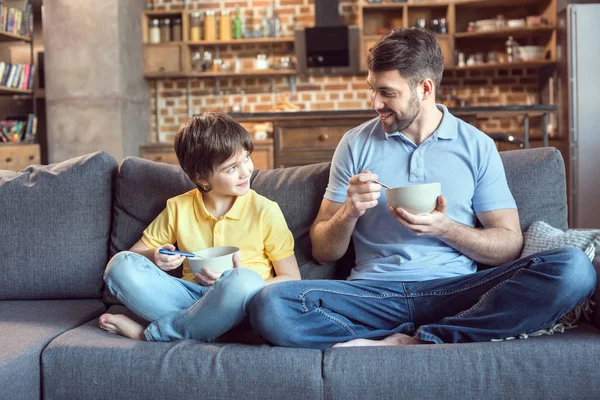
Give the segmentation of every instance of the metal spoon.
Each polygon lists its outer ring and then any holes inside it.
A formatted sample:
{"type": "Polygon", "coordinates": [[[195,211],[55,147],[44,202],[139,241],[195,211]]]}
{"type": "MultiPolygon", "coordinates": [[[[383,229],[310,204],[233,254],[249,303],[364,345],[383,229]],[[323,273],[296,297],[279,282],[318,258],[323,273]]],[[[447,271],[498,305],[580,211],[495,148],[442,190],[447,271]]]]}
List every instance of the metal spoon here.
{"type": "Polygon", "coordinates": [[[378,184],[387,189],[389,189],[391,188],[386,185],[376,180],[373,181],[373,182],[378,184]]]}

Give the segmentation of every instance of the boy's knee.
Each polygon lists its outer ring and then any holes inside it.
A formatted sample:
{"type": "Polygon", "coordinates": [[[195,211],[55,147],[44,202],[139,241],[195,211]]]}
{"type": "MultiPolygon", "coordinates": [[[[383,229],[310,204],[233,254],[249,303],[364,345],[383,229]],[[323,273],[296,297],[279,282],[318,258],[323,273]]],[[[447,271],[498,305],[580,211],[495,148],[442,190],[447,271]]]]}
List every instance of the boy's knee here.
{"type": "Polygon", "coordinates": [[[127,279],[135,270],[132,266],[139,262],[142,256],[136,253],[128,251],[124,251],[116,254],[108,263],[104,273],[104,281],[108,283],[110,281],[127,279]]]}
{"type": "Polygon", "coordinates": [[[255,272],[246,268],[238,268],[231,270],[225,271],[222,277],[215,282],[215,286],[227,292],[232,296],[236,296],[242,297],[248,301],[256,295],[259,291],[265,287],[265,282],[263,278],[255,272]]]}

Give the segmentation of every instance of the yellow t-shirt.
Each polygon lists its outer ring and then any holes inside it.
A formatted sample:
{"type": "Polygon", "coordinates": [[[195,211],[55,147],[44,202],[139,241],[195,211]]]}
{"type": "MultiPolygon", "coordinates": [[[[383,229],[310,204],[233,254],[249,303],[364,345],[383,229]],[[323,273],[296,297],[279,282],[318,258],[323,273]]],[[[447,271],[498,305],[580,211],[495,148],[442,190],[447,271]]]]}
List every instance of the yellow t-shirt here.
{"type": "MultiPolygon", "coordinates": [[[[218,220],[207,211],[202,198],[202,194],[197,188],[188,192],[169,199],[165,208],[145,230],[141,239],[150,249],[177,242],[178,250],[192,252],[215,246],[233,246],[240,247],[242,265],[255,271],[265,280],[274,276],[272,262],[281,260],[294,254],[294,240],[278,204],[251,190],[246,194],[237,198],[231,208],[222,218],[218,220]]],[[[183,279],[196,283],[193,273],[189,270],[188,262],[184,260],[183,279]]]]}

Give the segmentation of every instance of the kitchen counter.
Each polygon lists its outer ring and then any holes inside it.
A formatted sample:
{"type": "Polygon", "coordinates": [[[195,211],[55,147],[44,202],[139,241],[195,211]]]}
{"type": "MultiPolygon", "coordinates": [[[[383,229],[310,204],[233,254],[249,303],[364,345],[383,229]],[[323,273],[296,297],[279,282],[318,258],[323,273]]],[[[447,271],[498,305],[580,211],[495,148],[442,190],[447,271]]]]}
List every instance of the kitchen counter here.
{"type": "MultiPolygon", "coordinates": [[[[448,109],[452,114],[460,117],[471,116],[523,116],[523,138],[525,148],[529,148],[529,137],[530,135],[529,118],[541,116],[544,118],[543,127],[543,136],[544,146],[548,146],[549,139],[546,127],[548,124],[548,114],[558,111],[557,105],[508,105],[506,106],[485,106],[463,107],[453,107],[448,109]]],[[[281,111],[250,113],[229,113],[233,118],[242,122],[248,122],[267,121],[272,122],[276,125],[281,122],[290,121],[325,119],[345,119],[350,118],[365,121],[376,116],[376,113],[370,109],[362,110],[337,110],[315,111],[281,111]]]]}
{"type": "MultiPolygon", "coordinates": [[[[339,117],[350,116],[357,117],[361,116],[370,117],[375,117],[376,113],[370,109],[358,109],[354,110],[295,111],[281,111],[250,113],[239,112],[229,114],[234,118],[241,121],[268,120],[271,121],[294,118],[294,119],[317,118],[332,116],[339,117]]],[[[482,114],[521,115],[538,116],[552,112],[556,112],[559,108],[555,105],[510,105],[506,106],[486,106],[464,107],[453,107],[448,110],[455,115],[467,115],[482,114]]]]}

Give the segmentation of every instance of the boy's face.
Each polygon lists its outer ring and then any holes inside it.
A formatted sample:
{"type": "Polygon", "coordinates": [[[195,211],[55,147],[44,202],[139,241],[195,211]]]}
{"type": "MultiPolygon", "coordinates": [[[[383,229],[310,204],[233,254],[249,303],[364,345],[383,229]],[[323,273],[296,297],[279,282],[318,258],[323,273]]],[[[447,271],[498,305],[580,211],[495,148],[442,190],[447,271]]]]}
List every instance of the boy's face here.
{"type": "Polygon", "coordinates": [[[254,168],[252,161],[247,150],[242,150],[217,167],[215,173],[211,176],[210,181],[212,188],[211,193],[216,195],[229,196],[241,196],[246,194],[250,188],[250,177],[254,168]]]}

